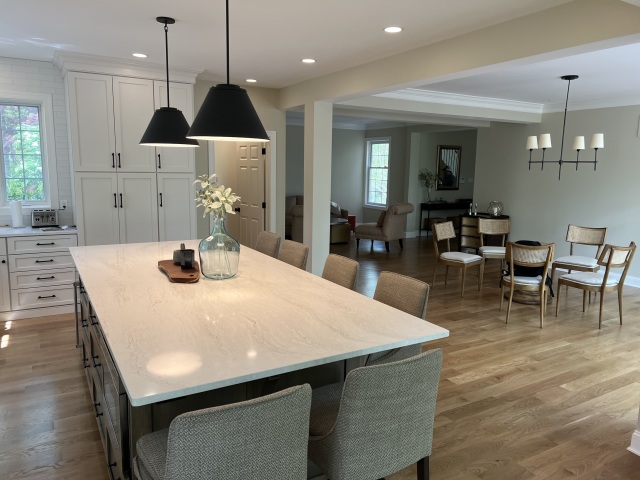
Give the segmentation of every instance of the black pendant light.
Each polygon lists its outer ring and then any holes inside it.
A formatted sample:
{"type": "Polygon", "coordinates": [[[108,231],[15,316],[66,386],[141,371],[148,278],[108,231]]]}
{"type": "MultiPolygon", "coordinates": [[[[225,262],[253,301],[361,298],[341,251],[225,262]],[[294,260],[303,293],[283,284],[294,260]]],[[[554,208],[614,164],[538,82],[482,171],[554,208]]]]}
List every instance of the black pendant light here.
{"type": "Polygon", "coordinates": [[[168,24],[175,24],[175,19],[167,17],[156,17],[157,22],[164,24],[166,53],[166,72],[167,82],[166,86],[167,94],[167,106],[157,109],[154,114],[140,142],[141,145],[164,147],[199,147],[197,140],[191,139],[186,137],[189,130],[189,125],[181,111],[175,108],[170,107],[169,97],[169,89],[168,42],[168,24]]]}
{"type": "Polygon", "coordinates": [[[269,141],[267,134],[253,106],[245,89],[229,83],[229,0],[226,0],[226,49],[227,83],[214,86],[209,91],[187,135],[190,139],[233,141],[269,141]]]}

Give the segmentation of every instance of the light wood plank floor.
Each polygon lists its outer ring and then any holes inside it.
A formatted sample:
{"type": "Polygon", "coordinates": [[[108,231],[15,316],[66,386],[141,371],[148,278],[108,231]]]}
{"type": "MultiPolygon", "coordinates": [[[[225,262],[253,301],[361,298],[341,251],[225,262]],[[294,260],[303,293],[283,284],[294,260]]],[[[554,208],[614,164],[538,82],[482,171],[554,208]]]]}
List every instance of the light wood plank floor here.
{"type": "MultiPolygon", "coordinates": [[[[444,349],[444,362],[438,400],[431,469],[431,480],[524,479],[640,479],[640,458],[626,451],[637,421],[640,402],[640,289],[625,289],[625,325],[618,325],[616,295],[607,296],[602,331],[597,328],[597,302],[581,313],[581,294],[571,289],[562,299],[560,317],[555,318],[555,302],[547,311],[544,330],[538,327],[537,307],[514,304],[509,325],[504,324],[505,311],[499,312],[499,262],[492,262],[486,270],[482,293],[477,292],[477,276],[469,274],[464,299],[459,298],[459,271],[451,272],[448,286],[444,286],[444,267],[430,293],[428,320],[450,330],[450,337],[427,345],[444,349]]],[[[77,479],[108,480],[104,457],[75,341],[73,317],[66,315],[0,323],[0,335],[5,343],[0,353],[0,479],[77,479]]],[[[356,253],[355,244],[332,246],[332,252],[354,257],[362,264],[358,290],[371,297],[380,271],[389,270],[419,278],[431,283],[434,263],[431,239],[406,239],[404,252],[395,243],[387,254],[379,241],[372,253],[366,240],[356,253]]],[[[415,468],[410,467],[389,478],[396,480],[415,479],[415,468]]]]}

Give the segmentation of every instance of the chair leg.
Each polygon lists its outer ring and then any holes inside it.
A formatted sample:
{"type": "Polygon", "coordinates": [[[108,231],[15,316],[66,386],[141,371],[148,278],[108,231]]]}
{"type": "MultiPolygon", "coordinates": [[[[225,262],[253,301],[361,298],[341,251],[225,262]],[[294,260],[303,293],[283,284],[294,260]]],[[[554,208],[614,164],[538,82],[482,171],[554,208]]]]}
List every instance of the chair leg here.
{"type": "Polygon", "coordinates": [[[500,301],[500,306],[499,310],[502,311],[504,298],[504,283],[501,278],[501,282],[500,301]]]}
{"type": "Polygon", "coordinates": [[[543,328],[544,314],[546,307],[546,301],[547,289],[543,287],[541,292],[540,295],[540,328],[543,328]]]}
{"type": "Polygon", "coordinates": [[[449,267],[448,265],[445,265],[445,282],[444,280],[445,287],[447,284],[447,279],[448,275],[449,267]]]}
{"type": "Polygon", "coordinates": [[[555,280],[556,265],[552,265],[551,279],[552,283],[552,285],[555,280]]]}
{"type": "Polygon", "coordinates": [[[561,289],[560,288],[560,284],[558,284],[556,299],[556,317],[557,317],[559,312],[560,298],[560,293],[561,289]]]}
{"type": "Polygon", "coordinates": [[[400,237],[399,242],[400,248],[403,249],[403,239],[401,238],[400,237]]]}
{"type": "Polygon", "coordinates": [[[390,251],[389,246],[389,242],[387,241],[385,241],[385,248],[388,253],[390,251]]]}
{"type": "Polygon", "coordinates": [[[484,273],[485,263],[486,259],[484,258],[483,258],[480,264],[479,281],[479,291],[481,291],[483,283],[483,279],[484,273]]]}
{"type": "Polygon", "coordinates": [[[583,290],[583,294],[582,311],[584,312],[586,311],[586,307],[587,291],[585,290],[583,290]]]}
{"type": "Polygon", "coordinates": [[[357,249],[359,249],[360,238],[356,238],[357,249]]]}
{"type": "MultiPolygon", "coordinates": [[[[622,325],[623,317],[623,311],[622,292],[622,285],[619,285],[618,292],[618,303],[619,309],[620,325],[622,325]]],[[[603,294],[600,295],[603,296],[603,294]]]]}
{"type": "Polygon", "coordinates": [[[507,313],[505,323],[508,323],[508,320],[512,304],[512,302],[514,291],[514,286],[512,283],[510,290],[508,305],[507,313]]]}
{"type": "Polygon", "coordinates": [[[600,299],[599,318],[599,329],[601,329],[602,323],[602,316],[604,300],[604,292],[601,292],[600,299]]]}
{"type": "Polygon", "coordinates": [[[435,286],[437,271],[438,263],[436,260],[436,263],[434,267],[434,272],[433,277],[432,286],[435,286]]]}
{"type": "Polygon", "coordinates": [[[371,243],[370,250],[373,251],[373,247],[374,241],[372,238],[371,243]]]}
{"type": "Polygon", "coordinates": [[[461,283],[462,281],[461,290],[461,298],[463,297],[465,284],[466,274],[467,269],[465,264],[465,266],[462,267],[462,276],[461,283]]]}
{"type": "Polygon", "coordinates": [[[417,480],[429,480],[429,456],[420,459],[417,463],[417,480]]]}

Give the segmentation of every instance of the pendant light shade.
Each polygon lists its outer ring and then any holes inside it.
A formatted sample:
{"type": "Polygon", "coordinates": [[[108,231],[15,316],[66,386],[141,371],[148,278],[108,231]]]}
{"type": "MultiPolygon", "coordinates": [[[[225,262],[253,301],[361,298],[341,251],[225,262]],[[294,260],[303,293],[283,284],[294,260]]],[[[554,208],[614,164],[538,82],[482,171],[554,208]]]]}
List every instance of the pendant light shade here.
{"type": "Polygon", "coordinates": [[[197,140],[191,139],[186,137],[189,130],[189,125],[181,111],[175,108],[170,107],[170,99],[169,92],[170,88],[169,77],[168,54],[168,24],[174,24],[175,20],[168,17],[156,17],[157,22],[164,24],[165,36],[165,40],[167,91],[167,107],[162,107],[156,110],[152,118],[139,143],[142,145],[158,147],[199,147],[197,140]]]}
{"type": "Polygon", "coordinates": [[[218,84],[210,89],[187,135],[188,138],[194,139],[228,141],[269,141],[267,134],[253,106],[245,89],[230,83],[229,64],[229,0],[226,0],[226,56],[227,78],[226,84],[218,84]]]}

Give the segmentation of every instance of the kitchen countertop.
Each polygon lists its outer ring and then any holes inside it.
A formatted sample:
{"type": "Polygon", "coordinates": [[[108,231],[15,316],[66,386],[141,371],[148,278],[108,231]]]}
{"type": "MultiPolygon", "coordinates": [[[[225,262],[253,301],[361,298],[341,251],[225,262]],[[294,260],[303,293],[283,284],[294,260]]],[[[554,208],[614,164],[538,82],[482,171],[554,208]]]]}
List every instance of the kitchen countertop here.
{"type": "Polygon", "coordinates": [[[58,230],[46,230],[52,227],[34,227],[26,226],[28,227],[14,228],[6,225],[4,226],[0,226],[0,237],[19,236],[45,235],[68,234],[77,234],[77,227],[69,227],[65,229],[61,228],[58,230]]]}

